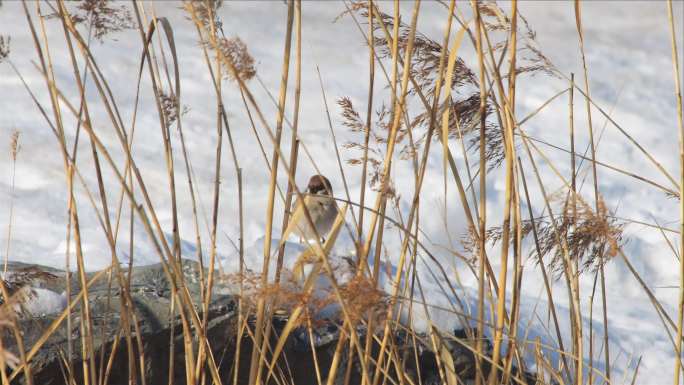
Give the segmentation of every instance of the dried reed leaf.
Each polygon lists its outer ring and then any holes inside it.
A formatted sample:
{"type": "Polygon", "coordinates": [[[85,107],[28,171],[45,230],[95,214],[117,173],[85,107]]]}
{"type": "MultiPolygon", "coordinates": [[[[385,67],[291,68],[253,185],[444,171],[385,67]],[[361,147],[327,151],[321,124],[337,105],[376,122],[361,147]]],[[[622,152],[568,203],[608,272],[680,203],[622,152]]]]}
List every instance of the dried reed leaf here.
{"type": "MultiPolygon", "coordinates": [[[[582,268],[580,272],[589,271],[595,271],[599,266],[617,255],[624,242],[623,231],[626,223],[618,220],[610,215],[603,199],[598,200],[598,213],[585,204],[576,206],[574,218],[568,207],[562,207],[555,216],[555,227],[549,218],[534,218],[542,257],[546,257],[549,269],[557,273],[561,273],[563,264],[563,249],[558,243],[558,236],[566,240],[569,256],[572,261],[578,261],[582,268]]],[[[470,234],[462,238],[461,243],[466,251],[470,254],[473,261],[477,258],[477,244],[474,235],[470,234]]],[[[488,244],[493,246],[501,240],[502,230],[500,226],[488,228],[485,235],[488,244]]],[[[522,235],[523,239],[533,231],[532,223],[529,219],[522,222],[522,235]]],[[[549,199],[559,206],[564,206],[558,193],[549,199]]],[[[532,248],[529,254],[530,259],[538,260],[536,248],[532,248]]]]}
{"type": "Polygon", "coordinates": [[[12,134],[10,144],[10,151],[12,159],[16,162],[18,153],[21,149],[21,147],[19,143],[20,132],[16,129],[12,134]]]}
{"type": "Polygon", "coordinates": [[[9,36],[1,36],[0,34],[0,63],[1,63],[9,57],[10,51],[10,47],[11,37],[9,36]]]}
{"type": "MultiPolygon", "coordinates": [[[[231,38],[218,38],[218,48],[221,52],[221,57],[226,60],[230,61],[233,66],[242,80],[245,81],[252,79],[256,74],[255,61],[253,57],[249,54],[246,44],[238,37],[231,38]]],[[[224,72],[228,78],[232,78],[232,74],[227,63],[223,63],[226,69],[224,72]]]]}
{"type": "Polygon", "coordinates": [[[84,0],[76,5],[76,11],[70,16],[75,24],[84,23],[88,25],[88,27],[92,29],[94,38],[103,43],[105,37],[113,33],[132,28],[134,25],[130,10],[127,5],[107,0],[84,0]]]}
{"type": "Polygon", "coordinates": [[[165,126],[170,127],[177,121],[178,117],[186,114],[190,109],[184,105],[181,109],[178,105],[177,97],[173,94],[168,94],[163,91],[160,95],[162,110],[165,121],[165,126]]]}
{"type": "MultiPolygon", "coordinates": [[[[217,14],[218,9],[223,5],[223,0],[185,0],[182,8],[189,13],[193,13],[198,20],[206,30],[211,30],[211,24],[213,24],[214,30],[220,30],[222,27],[222,23],[217,14]]],[[[191,21],[192,17],[190,17],[191,21]]]]}

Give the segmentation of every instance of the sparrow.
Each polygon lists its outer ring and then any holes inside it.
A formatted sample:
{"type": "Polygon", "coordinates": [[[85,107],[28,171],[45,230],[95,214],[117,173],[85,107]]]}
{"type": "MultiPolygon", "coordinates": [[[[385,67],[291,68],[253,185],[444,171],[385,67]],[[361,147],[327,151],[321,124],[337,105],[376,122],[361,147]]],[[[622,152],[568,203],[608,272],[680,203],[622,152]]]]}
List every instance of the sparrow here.
{"type": "Polygon", "coordinates": [[[317,231],[318,236],[324,239],[330,230],[338,214],[336,204],[332,194],[332,189],[330,181],[324,175],[314,175],[309,180],[307,187],[303,196],[303,205],[298,198],[294,203],[292,213],[285,235],[292,233],[297,234],[300,238],[300,242],[315,240],[317,231]],[[305,206],[309,213],[316,230],[316,232],[310,227],[305,214],[305,206]]]}

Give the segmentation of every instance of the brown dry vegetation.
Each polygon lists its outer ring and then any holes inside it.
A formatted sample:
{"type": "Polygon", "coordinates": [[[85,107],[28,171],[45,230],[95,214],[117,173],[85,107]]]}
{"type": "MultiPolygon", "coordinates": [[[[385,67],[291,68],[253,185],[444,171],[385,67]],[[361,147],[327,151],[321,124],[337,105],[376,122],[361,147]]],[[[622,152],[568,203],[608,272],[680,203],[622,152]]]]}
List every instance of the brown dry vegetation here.
{"type": "MultiPolygon", "coordinates": [[[[415,270],[416,259],[433,257],[425,248],[418,210],[428,155],[436,151],[443,157],[445,181],[457,192],[469,229],[462,237],[463,257],[479,280],[477,328],[468,331],[472,345],[446,331],[429,330],[425,341],[435,351],[442,383],[452,385],[463,383],[443,347],[445,339],[468,348],[477,358],[476,384],[516,384],[525,381],[514,368],[524,368],[523,352],[534,352],[538,384],[610,383],[610,364],[604,372],[592,366],[596,359],[611,361],[608,345],[599,349],[582,325],[580,274],[593,274],[604,283],[603,266],[618,259],[628,266],[662,318],[662,327],[674,336],[672,350],[681,351],[682,313],[668,314],[625,256],[622,228],[627,224],[614,218],[598,190],[593,132],[591,154],[586,157],[592,168],[594,194],[588,198],[575,192],[576,169],[573,131],[568,138],[572,175],[561,175],[552,163],[550,167],[564,183],[562,191],[545,191],[538,167],[549,159],[526,132],[515,107],[517,76],[564,77],[537,47],[536,34],[512,1],[509,13],[492,1],[470,2],[474,20],[464,20],[452,2],[444,1],[444,20],[448,22],[442,42],[434,41],[416,30],[419,2],[400,20],[393,3],[355,0],[340,17],[354,18],[368,47],[371,76],[367,87],[386,87],[384,100],[369,99],[366,106],[354,106],[350,98],[339,97],[342,123],[358,139],[340,145],[348,165],[362,168],[362,196],[339,199],[353,210],[353,228],[364,235],[351,262],[356,277],[340,285],[328,255],[337,233],[311,247],[306,256],[316,266],[308,275],[296,280],[282,271],[282,250],[271,250],[275,214],[273,201],[278,198],[277,174],[288,175],[285,207],[302,194],[295,184],[298,147],[281,148],[282,135],[297,137],[297,107],[290,132],[283,124],[288,89],[300,87],[301,18],[300,1],[289,1],[282,70],[284,79],[277,98],[276,126],[261,111],[266,102],[254,98],[249,80],[256,76],[255,60],[240,37],[224,37],[218,12],[222,1],[187,1],[182,4],[188,20],[196,27],[198,46],[216,90],[216,183],[211,214],[212,238],[203,240],[211,261],[201,279],[203,304],[194,303],[184,288],[180,260],[180,235],[175,229],[171,243],[166,240],[130,149],[134,140],[118,113],[106,79],[100,72],[89,42],[91,36],[104,43],[111,34],[126,28],[139,29],[145,62],[142,70],[152,79],[152,92],[158,108],[169,187],[175,207],[175,191],[194,182],[174,179],[174,167],[189,168],[185,147],[172,149],[168,141],[175,129],[183,142],[182,120],[187,108],[181,104],[174,72],[178,60],[173,49],[172,26],[165,18],[146,19],[142,3],[117,3],[104,0],[84,0],[76,6],[57,0],[44,2],[42,17],[26,2],[24,8],[51,105],[36,104],[59,142],[68,189],[82,182],[73,143],[66,143],[65,130],[78,130],[90,139],[95,162],[116,171],[114,180],[104,180],[97,166],[98,187],[90,203],[103,219],[102,230],[113,243],[119,228],[108,221],[112,212],[131,209],[155,243],[182,322],[185,351],[197,352],[186,359],[187,384],[236,384],[239,377],[221,378],[204,331],[208,321],[196,308],[208,308],[215,280],[226,279],[239,287],[239,316],[235,326],[238,341],[247,333],[254,349],[243,373],[250,385],[268,382],[290,332],[297,326],[313,327],[316,311],[337,303],[344,337],[338,339],[333,362],[348,353],[360,363],[361,385],[416,384],[409,376],[389,374],[387,369],[403,354],[392,341],[393,332],[404,329],[415,338],[425,338],[399,321],[399,306],[429,306],[429,300],[400,285],[404,276],[421,286],[415,270]],[[240,273],[226,277],[214,268],[219,200],[240,207],[239,224],[243,226],[242,197],[219,197],[218,188],[223,146],[228,143],[239,187],[243,181],[220,91],[222,87],[238,88],[253,124],[268,134],[258,139],[276,148],[270,156],[271,182],[268,191],[264,267],[274,258],[280,259],[274,280],[245,271],[241,253],[240,273]],[[541,267],[552,317],[548,334],[558,345],[545,348],[518,335],[523,258],[533,258],[541,267]],[[54,80],[44,18],[58,19],[73,65],[73,81],[82,90],[83,71],[93,78],[98,92],[82,100],[70,100],[70,106],[84,105],[82,109],[66,109],[60,84],[54,80]],[[487,173],[496,170],[505,177],[504,223],[486,223],[487,173]],[[550,286],[553,279],[563,283],[570,303],[571,345],[563,345],[550,286]],[[87,109],[97,104],[106,107],[120,144],[115,148],[104,145],[94,130],[87,109]],[[376,268],[383,250],[398,260],[394,291],[387,293],[376,287],[380,271],[368,268],[368,257],[374,255],[376,268]],[[399,167],[411,168],[415,176],[415,195],[399,196],[390,175],[399,167]],[[290,317],[281,335],[271,339],[271,317],[284,308],[290,317]],[[477,54],[477,68],[469,68],[457,54],[460,44],[472,44],[477,54]],[[320,274],[330,277],[331,287],[326,296],[313,296],[314,283],[320,274]],[[390,251],[383,248],[384,231],[398,232],[402,247],[390,251]],[[409,211],[395,221],[390,215],[402,199],[409,203],[409,211]],[[120,202],[104,202],[104,189],[122,191],[120,202]],[[493,348],[491,354],[484,348],[484,328],[492,328],[493,348]],[[456,165],[449,142],[461,149],[466,166],[456,165]],[[65,127],[61,114],[74,114],[79,126],[65,127]],[[363,340],[356,332],[361,323],[376,332],[363,340]],[[532,207],[529,193],[541,191],[542,207],[532,207]],[[484,319],[484,307],[492,303],[494,320],[484,319]],[[111,159],[115,151],[124,155],[124,168],[111,159]],[[174,165],[172,151],[180,151],[185,163],[174,165]],[[373,202],[365,195],[366,185],[379,193],[373,202]],[[549,350],[561,355],[559,362],[549,361],[549,350]],[[77,61],[89,64],[80,70],[77,61]],[[504,306],[510,294],[512,306],[504,306]]],[[[91,339],[100,331],[92,328],[80,237],[77,206],[70,193],[68,236],[76,240],[77,274],[83,306],[78,307],[83,324],[83,376],[88,384],[101,384],[98,372],[88,368],[95,363],[91,339]]],[[[0,355],[2,384],[9,384],[6,365],[31,385],[31,347],[22,345],[12,305],[16,302],[13,283],[2,281],[3,304],[0,313],[0,326],[13,332],[20,346],[20,356],[0,355]]],[[[138,345],[133,304],[124,288],[120,310],[128,352],[138,345]]],[[[675,199],[681,197],[684,179],[676,181],[654,161],[653,169],[667,176],[678,191],[655,184],[645,176],[634,176],[634,183],[649,183],[675,199]]],[[[592,103],[587,83],[583,87],[568,78],[569,103],[592,103]]],[[[117,252],[112,245],[112,278],[126,287],[117,252]]],[[[12,65],[8,38],[0,37],[0,60],[12,65]]],[[[460,284],[445,275],[445,296],[460,284]]],[[[577,29],[582,43],[581,4],[577,3],[577,29]]],[[[15,163],[19,149],[17,133],[11,152],[15,163]]],[[[681,376],[680,360],[675,360],[675,385],[681,376]]],[[[326,383],[331,384],[336,371],[348,368],[333,366],[326,383]]],[[[130,367],[137,367],[140,357],[130,356],[130,367]]],[[[604,322],[604,342],[608,342],[609,324],[604,322]]],[[[600,306],[607,322],[609,303],[600,306]]],[[[674,67],[678,68],[673,28],[674,67]]],[[[282,372],[278,383],[292,383],[282,372]]],[[[652,161],[648,151],[633,143],[652,161]]],[[[138,381],[133,370],[129,380],[138,381]]]]}

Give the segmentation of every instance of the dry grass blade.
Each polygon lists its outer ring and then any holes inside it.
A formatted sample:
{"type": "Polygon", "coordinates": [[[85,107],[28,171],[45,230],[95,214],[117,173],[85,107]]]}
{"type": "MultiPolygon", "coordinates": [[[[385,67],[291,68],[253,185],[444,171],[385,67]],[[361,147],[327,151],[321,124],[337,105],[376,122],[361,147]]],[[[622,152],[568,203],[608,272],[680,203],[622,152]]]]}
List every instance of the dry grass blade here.
{"type": "Polygon", "coordinates": [[[675,23],[673,13],[672,1],[668,0],[667,6],[670,30],[673,71],[677,109],[677,120],[679,132],[680,150],[679,158],[680,174],[679,192],[680,216],[680,243],[679,247],[680,255],[680,269],[679,306],[677,322],[676,343],[676,347],[675,351],[676,355],[675,362],[674,384],[680,383],[680,376],[683,376],[684,368],[682,365],[682,350],[684,327],[684,198],[684,157],[684,117],[682,95],[682,91],[680,81],[679,58],[677,49],[675,29],[675,23]]]}
{"type": "MultiPolygon", "coordinates": [[[[276,184],[277,184],[278,166],[279,161],[283,119],[284,119],[288,82],[293,25],[294,21],[294,2],[290,0],[288,4],[287,21],[287,28],[285,36],[285,45],[283,55],[282,74],[274,140],[273,138],[274,149],[271,160],[271,168],[266,216],[266,230],[264,239],[263,254],[262,284],[267,284],[271,253],[271,246],[276,184]]],[[[265,313],[266,307],[265,299],[260,299],[257,306],[256,337],[255,346],[262,344],[262,355],[269,341],[270,331],[270,317],[265,313]],[[263,337],[264,319],[266,323],[265,332],[267,337],[263,337]]],[[[253,349],[251,359],[249,377],[249,385],[260,383],[262,364],[267,361],[265,356],[258,357],[256,349],[253,349]]],[[[234,77],[238,78],[238,70],[231,62],[230,71],[234,77]]]]}
{"type": "MultiPolygon", "coordinates": [[[[590,94],[588,72],[584,50],[584,41],[581,18],[581,6],[579,0],[575,0],[575,15],[576,25],[579,37],[580,48],[583,66],[584,78],[584,82],[586,93],[585,103],[587,113],[589,134],[591,147],[592,169],[593,184],[594,190],[595,209],[597,213],[600,211],[600,204],[598,180],[596,165],[596,150],[594,140],[591,109],[589,100],[590,94]]],[[[606,369],[606,376],[609,382],[611,377],[610,370],[610,346],[608,342],[609,335],[608,330],[608,315],[605,286],[605,282],[603,257],[603,249],[598,250],[598,257],[600,261],[599,267],[602,297],[604,329],[604,346],[606,369]]],[[[582,379],[581,373],[577,373],[580,383],[582,379]]],[[[575,83],[571,81],[571,87],[575,83]]],[[[573,193],[574,191],[574,182],[573,184],[573,193]]]]}
{"type": "MultiPolygon", "coordinates": [[[[10,153],[12,161],[12,171],[11,180],[10,199],[9,210],[8,214],[9,218],[7,228],[7,244],[5,254],[3,269],[3,275],[7,275],[7,265],[10,258],[10,251],[14,206],[14,195],[15,187],[16,169],[17,157],[21,147],[19,143],[19,139],[20,135],[19,131],[14,131],[12,134],[10,144],[10,153]]],[[[2,45],[1,41],[0,45],[2,45]]]]}
{"type": "Polygon", "coordinates": [[[0,34],[0,63],[4,61],[9,58],[10,52],[10,47],[11,37],[7,36],[1,36],[0,34]]]}
{"type": "Polygon", "coordinates": [[[444,366],[445,377],[447,385],[457,385],[459,381],[456,375],[456,371],[452,355],[450,351],[447,348],[443,340],[443,337],[440,335],[438,330],[433,327],[432,332],[437,337],[438,343],[438,348],[440,360],[444,366]]]}
{"type": "MultiPolygon", "coordinates": [[[[447,86],[445,95],[446,107],[442,116],[442,127],[441,136],[443,152],[443,168],[445,177],[447,173],[446,169],[448,148],[449,126],[449,120],[451,113],[451,107],[448,103],[451,99],[451,87],[447,86]]],[[[466,28],[461,28],[457,33],[450,51],[448,61],[445,84],[450,85],[452,82],[452,77],[454,73],[454,66],[456,62],[457,54],[459,48],[465,32],[466,28]]]]}

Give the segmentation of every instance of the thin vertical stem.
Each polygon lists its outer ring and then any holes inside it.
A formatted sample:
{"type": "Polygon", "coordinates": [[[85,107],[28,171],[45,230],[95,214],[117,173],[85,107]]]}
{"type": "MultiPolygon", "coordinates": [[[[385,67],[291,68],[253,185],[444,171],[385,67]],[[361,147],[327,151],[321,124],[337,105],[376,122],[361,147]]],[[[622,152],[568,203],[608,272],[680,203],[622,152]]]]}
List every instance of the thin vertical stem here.
{"type": "Polygon", "coordinates": [[[480,122],[479,165],[479,207],[478,211],[479,215],[478,220],[479,227],[478,252],[479,260],[478,265],[478,293],[477,320],[478,324],[476,336],[476,385],[481,385],[483,382],[482,361],[483,349],[485,302],[484,304],[485,284],[485,270],[486,224],[486,160],[485,156],[486,144],[485,127],[486,129],[486,118],[485,114],[486,108],[486,85],[484,61],[484,56],[481,31],[482,27],[482,21],[478,3],[474,0],[470,0],[475,13],[476,45],[479,68],[480,100],[479,111],[480,122]]]}
{"type": "MultiPolygon", "coordinates": [[[[501,342],[503,337],[504,327],[507,277],[511,213],[515,199],[514,182],[514,158],[515,160],[513,129],[514,124],[513,117],[514,112],[515,74],[515,64],[517,40],[517,1],[512,0],[511,35],[509,39],[510,49],[509,85],[508,98],[502,91],[500,96],[503,103],[505,124],[502,128],[504,137],[506,174],[505,175],[505,191],[504,214],[502,229],[501,250],[501,263],[499,279],[499,288],[497,298],[496,321],[492,362],[492,369],[489,375],[489,384],[493,385],[499,380],[497,372],[501,350],[501,342]]],[[[493,75],[500,79],[499,73],[493,75]]]]}
{"type": "MultiPolygon", "coordinates": [[[[295,37],[296,41],[295,62],[295,85],[293,117],[291,128],[291,145],[289,162],[293,177],[296,177],[299,143],[298,134],[299,109],[301,90],[301,0],[297,0],[295,7],[295,37]]],[[[287,227],[291,213],[293,190],[293,185],[288,178],[287,192],[285,196],[284,213],[282,228],[284,232],[287,227]]],[[[281,246],[278,253],[275,280],[279,282],[282,268],[285,248],[285,240],[281,240],[281,246]]]]}
{"type": "MultiPolygon", "coordinates": [[[[588,80],[588,73],[584,48],[584,43],[581,19],[581,6],[579,0],[575,0],[575,11],[576,25],[578,33],[584,74],[584,82],[586,95],[585,99],[591,148],[592,162],[592,172],[594,188],[594,194],[596,213],[599,213],[599,204],[598,179],[595,160],[596,156],[590,101],[590,90],[588,80]]],[[[604,269],[603,246],[599,252],[601,292],[602,296],[604,328],[604,344],[606,379],[610,383],[610,359],[608,335],[607,303],[606,299],[604,269]]],[[[578,359],[577,381],[581,384],[582,376],[582,352],[580,349],[578,359]]],[[[581,328],[581,319],[577,319],[578,339],[578,346],[581,346],[582,339],[581,328]]]]}
{"type": "MultiPolygon", "coordinates": [[[[373,7],[373,0],[369,0],[368,26],[369,66],[369,84],[366,121],[364,140],[363,161],[360,191],[360,196],[359,223],[357,237],[357,258],[359,257],[363,248],[363,242],[362,238],[366,188],[367,178],[368,154],[368,149],[372,120],[372,115],[375,68],[375,55],[374,20],[374,13],[371,11],[373,7]]],[[[365,268],[365,265],[360,265],[361,269],[365,268]]]]}
{"type": "Polygon", "coordinates": [[[680,79],[679,58],[677,49],[675,29],[672,5],[672,0],[668,0],[667,6],[671,38],[672,59],[675,82],[675,90],[677,105],[677,114],[680,144],[680,181],[679,185],[680,221],[680,278],[679,299],[676,340],[676,352],[675,364],[674,385],[680,384],[680,377],[682,374],[682,346],[684,322],[684,198],[684,130],[683,107],[680,79]]]}
{"type": "MultiPolygon", "coordinates": [[[[272,156],[267,208],[266,229],[263,248],[263,264],[261,276],[261,283],[264,288],[268,282],[273,225],[273,219],[277,179],[281,137],[288,83],[291,45],[294,16],[294,1],[290,0],[288,6],[287,23],[283,56],[282,73],[274,143],[274,148],[272,156]]],[[[254,385],[258,383],[262,366],[265,361],[265,357],[259,357],[259,350],[255,347],[268,344],[268,338],[264,339],[264,328],[269,335],[270,328],[264,326],[266,298],[260,297],[257,306],[255,339],[250,362],[249,384],[254,385]]],[[[261,351],[265,353],[265,348],[261,351]]],[[[271,324],[267,321],[267,325],[271,324]]]]}

